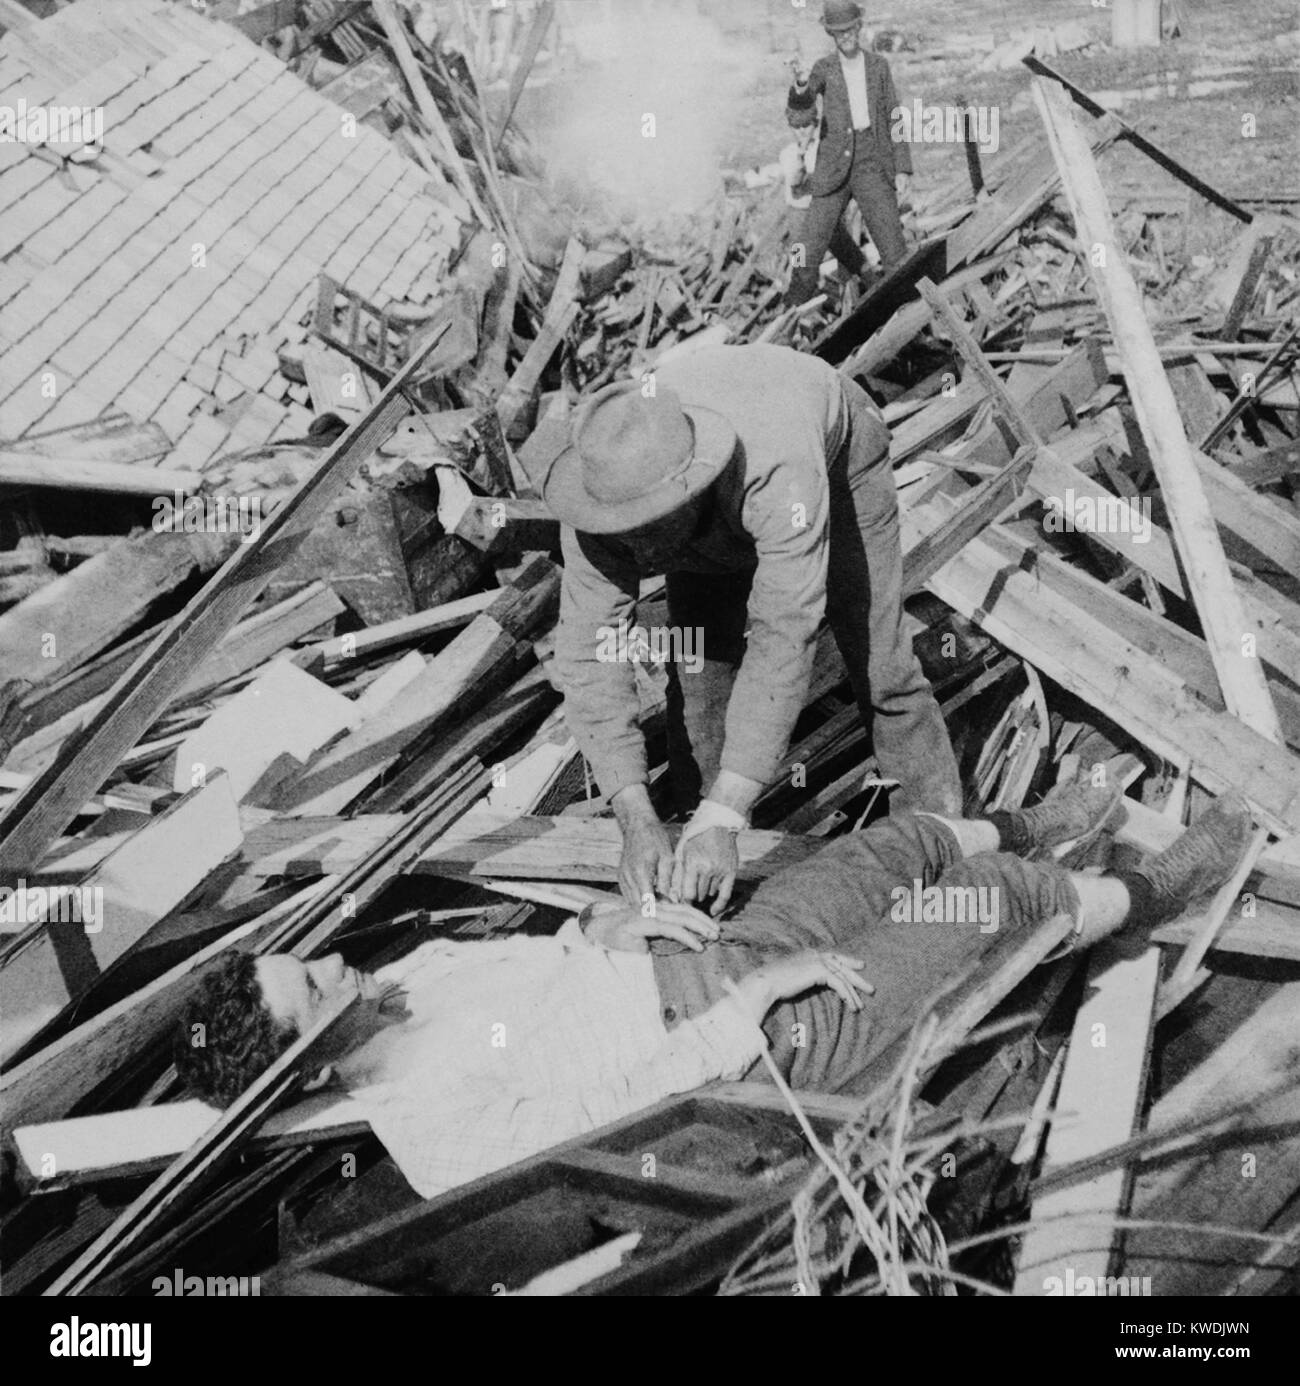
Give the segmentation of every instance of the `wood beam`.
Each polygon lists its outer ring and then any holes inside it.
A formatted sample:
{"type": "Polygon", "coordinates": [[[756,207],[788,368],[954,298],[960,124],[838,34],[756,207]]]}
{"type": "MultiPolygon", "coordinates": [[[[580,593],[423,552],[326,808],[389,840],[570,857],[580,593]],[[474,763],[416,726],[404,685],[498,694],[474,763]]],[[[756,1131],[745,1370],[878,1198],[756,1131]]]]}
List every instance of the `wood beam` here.
{"type": "Polygon", "coordinates": [[[1242,638],[1248,629],[1175,400],[1145,318],[1141,295],[1114,231],[1110,211],[1093,156],[1063,91],[1036,77],[1034,91],[1090,270],[1124,365],[1124,373],[1139,424],[1156,469],[1180,557],[1229,711],[1260,735],[1280,745],[1281,731],[1259,660],[1243,656],[1242,638]]]}

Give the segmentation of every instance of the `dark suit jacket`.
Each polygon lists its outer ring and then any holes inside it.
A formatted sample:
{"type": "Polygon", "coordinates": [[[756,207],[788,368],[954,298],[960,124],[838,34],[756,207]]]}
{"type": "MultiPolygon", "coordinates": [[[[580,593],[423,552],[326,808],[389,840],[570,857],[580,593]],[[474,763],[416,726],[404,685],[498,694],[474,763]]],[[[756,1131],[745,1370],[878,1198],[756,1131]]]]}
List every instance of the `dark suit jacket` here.
{"type": "MultiPolygon", "coordinates": [[[[848,90],[838,52],[820,58],[813,66],[805,87],[790,87],[786,117],[795,128],[811,125],[816,119],[816,97],[823,98],[818,158],[810,181],[813,196],[824,196],[840,189],[848,178],[854,155],[854,134],[848,90]]],[[[880,161],[892,174],[913,172],[909,144],[892,140],[890,132],[895,108],[899,105],[888,63],[880,54],[864,50],[870,127],[865,136],[874,142],[880,161]]]]}

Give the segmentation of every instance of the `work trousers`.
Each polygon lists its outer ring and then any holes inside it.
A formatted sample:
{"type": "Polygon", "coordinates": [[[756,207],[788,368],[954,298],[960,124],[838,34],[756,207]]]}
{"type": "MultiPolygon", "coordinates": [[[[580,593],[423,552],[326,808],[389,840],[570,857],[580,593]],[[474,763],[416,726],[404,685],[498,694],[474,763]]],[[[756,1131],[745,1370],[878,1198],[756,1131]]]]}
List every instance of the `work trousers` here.
{"type": "MultiPolygon", "coordinates": [[[[725,930],[735,942],[712,944],[701,954],[687,951],[656,955],[653,964],[667,1026],[695,1016],[726,994],[725,984],[782,955],[808,948],[846,952],[867,963],[862,975],[877,988],[860,1012],[851,1011],[833,991],[823,987],[773,1008],[764,1024],[778,1068],[793,1087],[856,1094],[870,1087],[872,1065],[909,1030],[943,984],[966,970],[997,940],[1064,915],[1078,919],[1079,899],[1067,872],[1053,863],[1033,863],[1003,852],[984,853],[964,858],[952,830],[928,815],[905,815],[878,821],[865,830],[835,840],[803,862],[769,877],[725,930]],[[936,886],[991,904],[990,919],[915,921],[910,904],[923,889],[936,886]]],[[[759,1064],[745,1076],[764,1081],[767,1069],[759,1064]]]]}
{"type": "Polygon", "coordinates": [[[803,267],[793,267],[785,304],[791,307],[805,302],[817,293],[820,267],[828,248],[833,248],[837,259],[851,273],[860,274],[864,261],[855,244],[852,254],[843,247],[844,235],[835,236],[850,197],[856,200],[868,232],[886,270],[905,258],[907,251],[896,194],[893,169],[882,161],[874,141],[864,134],[855,135],[854,157],[848,180],[834,192],[812,198],[795,229],[793,245],[803,247],[803,267]]]}
{"type": "MultiPolygon", "coordinates": [[[[887,450],[882,448],[882,426],[866,394],[850,381],[844,386],[849,405],[848,437],[828,468],[830,524],[826,612],[882,774],[900,782],[891,800],[892,810],[923,809],[957,815],[962,803],[957,765],[938,703],[902,624],[902,560],[897,497],[887,450]]],[[[684,672],[670,662],[667,700],[669,762],[677,811],[689,812],[712,784],[720,767],[729,701],[743,653],[752,570],[722,575],[670,573],[666,581],[670,625],[702,631],[704,661],[700,672],[684,672]]]]}

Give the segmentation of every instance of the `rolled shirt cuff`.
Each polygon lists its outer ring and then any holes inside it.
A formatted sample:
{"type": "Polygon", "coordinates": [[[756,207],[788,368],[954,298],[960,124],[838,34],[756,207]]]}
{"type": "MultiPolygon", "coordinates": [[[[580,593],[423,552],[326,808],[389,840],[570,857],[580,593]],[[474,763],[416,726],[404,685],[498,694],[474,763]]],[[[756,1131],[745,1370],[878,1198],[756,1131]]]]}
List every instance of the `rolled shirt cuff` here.
{"type": "Polygon", "coordinates": [[[692,837],[716,827],[721,827],[733,832],[738,832],[748,827],[748,819],[736,810],[706,798],[701,800],[692,817],[683,830],[680,840],[682,845],[692,837]]]}

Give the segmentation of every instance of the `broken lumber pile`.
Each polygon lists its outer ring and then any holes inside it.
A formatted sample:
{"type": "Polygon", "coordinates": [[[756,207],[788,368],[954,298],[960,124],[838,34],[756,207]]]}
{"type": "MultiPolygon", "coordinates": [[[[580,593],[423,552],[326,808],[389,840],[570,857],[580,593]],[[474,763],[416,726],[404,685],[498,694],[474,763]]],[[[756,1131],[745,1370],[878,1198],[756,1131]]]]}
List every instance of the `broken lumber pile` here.
{"type": "MultiPolygon", "coordinates": [[[[170,1061],[169,1034],[205,963],[229,949],[313,956],[336,948],[373,967],[437,932],[464,939],[554,926],[615,882],[618,832],[567,729],[550,666],[559,582],[558,535],[530,473],[584,395],[710,342],[801,341],[871,393],[892,429],[911,626],[959,755],[971,815],[1021,805],[1081,764],[1112,764],[1129,793],[1116,852],[1158,849],[1216,794],[1242,792],[1257,828],[1237,881],[1203,913],[1161,927],[1135,961],[1098,950],[1081,973],[1074,958],[1031,973],[1059,937],[1003,950],[941,1002],[928,1058],[893,1035],[880,1064],[914,1053],[925,1119],[1000,1122],[1001,1135],[974,1142],[991,1173],[950,1218],[968,1232],[1015,1210],[1030,1223],[1016,1264],[959,1263],[1003,1287],[1041,1294],[1045,1274],[1086,1250],[1091,1275],[1176,1255],[1159,1237],[1123,1238],[1124,1210],[1207,1208],[1225,1179],[1223,1159],[1153,1173],[1148,1141],[1246,1102],[1257,1126],[1289,1109],[1271,1090],[1293,1012],[1280,970],[1241,1029],[1264,1038],[1253,1074],[1202,1073],[1162,1091],[1151,1061],[1169,1041],[1161,1022],[1231,989],[1224,961],[1247,955],[1279,970],[1300,960],[1300,453],[1293,316],[1300,248],[1287,226],[1248,227],[1208,266],[1180,254],[1168,215],[1110,208],[1096,167],[1117,135],[1038,87],[1044,132],[989,175],[987,197],[931,206],[932,232],[899,269],[859,296],[826,273],[823,305],[797,317],[780,312],[788,219],[770,190],[729,186],[693,223],[617,237],[556,209],[512,106],[489,101],[486,73],[509,69],[486,26],[459,49],[390,6],[313,0],[273,31],[168,14],[203,72],[231,67],[300,101],[304,120],[354,118],[378,167],[438,212],[355,255],[327,246],[268,269],[275,314],[204,330],[166,400],[128,391],[119,412],[0,414],[0,645],[0,1095],[14,1190],[3,1221],[10,1292],[138,1288],[217,1228],[306,1203],[335,1216],[311,1164],[345,1142],[381,1166],[375,1138],[346,1111],[282,1107],[299,1050],[225,1117],[185,1100],[170,1061]],[[1125,1036],[1114,1064],[1091,1064],[1085,1037],[1098,1022],[1125,1036]],[[962,1046],[990,1017],[1021,1016],[970,1059],[962,1046]],[[1053,1115],[1066,1107],[1093,1114],[1082,1137],[1053,1115]],[[170,507],[162,525],[139,502],[156,492],[170,507]],[[127,1208],[99,1195],[126,1180],[127,1208]]],[[[795,739],[740,843],[743,888],[886,810],[888,799],[833,644],[825,640],[795,739]]],[[[665,669],[637,664],[653,791],[666,815],[665,669]]],[[[1288,1146],[1264,1193],[1240,1202],[1241,1230],[1264,1234],[1293,1223],[1294,1154],[1288,1146]]],[[[96,22],[72,8],[0,44],[3,61],[54,62],[59,28],[96,22]]],[[[125,154],[164,163],[205,138],[180,121],[125,154]]],[[[519,71],[544,51],[547,5],[515,33],[519,71]]],[[[111,41],[123,62],[151,71],[139,22],[126,19],[111,41]]],[[[59,278],[41,270],[12,302],[36,323],[59,278]]],[[[1228,1246],[1226,1280],[1262,1274],[1228,1246]]],[[[88,327],[87,372],[113,345],[88,327]]],[[[641,621],[662,616],[661,591],[645,589],[641,621]]],[[[382,222],[383,192],[349,197],[382,222]]]]}

